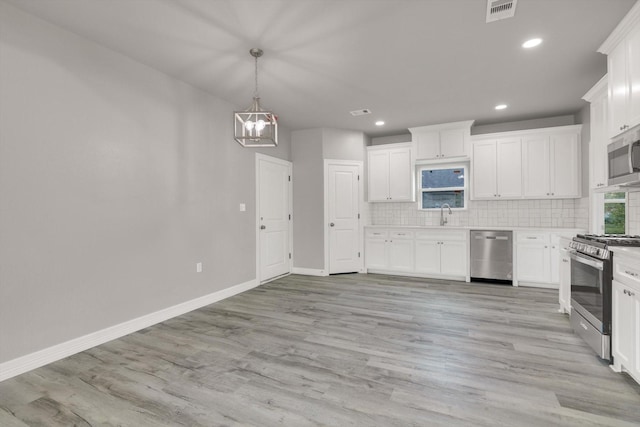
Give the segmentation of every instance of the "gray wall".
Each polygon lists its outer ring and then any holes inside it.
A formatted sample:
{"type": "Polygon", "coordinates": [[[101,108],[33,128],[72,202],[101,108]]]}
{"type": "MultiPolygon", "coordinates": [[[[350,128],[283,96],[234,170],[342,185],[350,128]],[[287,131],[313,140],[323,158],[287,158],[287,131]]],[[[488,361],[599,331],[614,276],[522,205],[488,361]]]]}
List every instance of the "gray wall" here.
{"type": "Polygon", "coordinates": [[[475,126],[471,127],[471,134],[474,135],[492,133],[542,128],[560,126],[571,125],[576,124],[574,115],[566,115],[564,116],[559,116],[537,119],[517,121],[475,126]]]}
{"type": "Polygon", "coordinates": [[[406,133],[396,135],[379,137],[375,137],[371,138],[370,145],[381,145],[385,144],[398,143],[411,142],[412,138],[411,133],[406,133]]]}
{"type": "MultiPolygon", "coordinates": [[[[0,3],[0,250],[0,363],[185,301],[255,279],[255,150],[244,149],[233,140],[231,121],[234,106],[78,36],[0,3]],[[195,274],[195,262],[203,262],[204,272],[195,274]],[[247,203],[247,212],[239,212],[239,203],[247,203]]],[[[263,152],[282,158],[290,158],[290,137],[286,129],[281,129],[281,147],[263,152]]]]}
{"type": "Polygon", "coordinates": [[[322,129],[291,131],[292,147],[291,147],[293,166],[293,233],[294,237],[293,244],[294,255],[293,262],[295,268],[324,269],[324,193],[322,147],[322,129]]]}
{"type": "Polygon", "coordinates": [[[324,159],[364,161],[365,157],[367,139],[363,133],[358,131],[325,128],[291,131],[291,149],[294,172],[293,201],[294,267],[318,270],[323,270],[325,261],[324,256],[324,159]]]}

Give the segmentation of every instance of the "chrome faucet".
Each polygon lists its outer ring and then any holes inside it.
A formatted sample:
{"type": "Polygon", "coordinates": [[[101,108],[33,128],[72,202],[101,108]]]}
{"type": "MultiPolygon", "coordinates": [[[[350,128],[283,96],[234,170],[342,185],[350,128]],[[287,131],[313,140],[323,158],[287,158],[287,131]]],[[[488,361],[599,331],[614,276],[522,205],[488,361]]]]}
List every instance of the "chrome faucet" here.
{"type": "Polygon", "coordinates": [[[445,203],[441,205],[441,212],[440,225],[442,226],[446,225],[448,221],[447,220],[444,216],[444,212],[443,210],[445,207],[445,205],[448,209],[449,216],[450,214],[451,216],[452,212],[450,205],[446,203],[445,203]]]}

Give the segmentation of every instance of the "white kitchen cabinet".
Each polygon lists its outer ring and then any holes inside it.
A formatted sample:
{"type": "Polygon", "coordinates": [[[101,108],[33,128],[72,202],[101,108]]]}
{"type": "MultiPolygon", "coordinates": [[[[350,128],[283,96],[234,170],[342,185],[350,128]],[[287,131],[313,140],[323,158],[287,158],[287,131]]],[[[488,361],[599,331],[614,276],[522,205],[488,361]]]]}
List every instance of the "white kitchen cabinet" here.
{"type": "Polygon", "coordinates": [[[415,201],[412,149],[412,143],[406,143],[404,144],[393,144],[368,147],[368,202],[390,202],[415,201]]]}
{"type": "Polygon", "coordinates": [[[401,272],[411,272],[414,268],[414,236],[413,231],[378,229],[367,230],[365,237],[365,256],[367,268],[373,270],[401,272]]]}
{"type": "Polygon", "coordinates": [[[608,172],[608,161],[607,146],[609,142],[608,133],[608,110],[607,87],[607,76],[605,76],[582,98],[590,103],[590,130],[589,153],[589,180],[590,188],[596,190],[603,188],[607,186],[608,172]]]}
{"type": "Polygon", "coordinates": [[[521,149],[521,142],[519,138],[504,138],[500,139],[474,142],[472,149],[472,199],[478,200],[489,199],[508,199],[521,198],[522,194],[521,149]]]}
{"type": "Polygon", "coordinates": [[[558,254],[558,267],[559,289],[559,303],[560,309],[558,310],[562,313],[571,314],[571,273],[569,245],[570,239],[568,238],[560,238],[558,254]]]}
{"type": "Polygon", "coordinates": [[[468,252],[467,248],[468,242],[468,231],[453,230],[449,231],[432,230],[416,231],[415,242],[415,272],[437,276],[458,277],[464,277],[468,275],[468,252]]]}
{"type": "Polygon", "coordinates": [[[638,24],[638,17],[634,17],[636,21],[634,25],[620,26],[622,32],[614,32],[601,47],[599,51],[608,55],[608,90],[609,112],[609,127],[608,136],[613,137],[635,126],[640,124],[640,93],[637,88],[640,81],[640,24],[638,24]]]}
{"type": "Polygon", "coordinates": [[[414,270],[414,247],[413,232],[403,231],[392,231],[389,233],[388,246],[388,269],[395,271],[404,271],[409,272],[414,270]]]}
{"type": "Polygon", "coordinates": [[[522,282],[546,284],[551,284],[551,255],[550,234],[545,232],[518,232],[516,240],[516,254],[517,270],[516,275],[518,283],[522,282]]]}
{"type": "Polygon", "coordinates": [[[522,139],[523,189],[524,198],[576,198],[581,196],[580,175],[580,150],[579,133],[556,133],[554,134],[539,134],[527,135],[522,139]]]}
{"type": "Polygon", "coordinates": [[[463,280],[468,280],[468,230],[411,229],[375,228],[366,229],[365,258],[368,272],[395,273],[410,276],[445,278],[463,280]]]}
{"type": "Polygon", "coordinates": [[[623,370],[629,373],[636,381],[640,383],[640,266],[640,260],[629,257],[620,256],[614,251],[614,258],[612,297],[612,343],[613,369],[619,372],[623,370]]]}
{"type": "Polygon", "coordinates": [[[412,141],[416,150],[416,160],[426,160],[441,159],[461,157],[469,157],[470,129],[474,121],[463,121],[461,122],[448,123],[412,128],[408,128],[412,135],[412,141]]]}
{"type": "Polygon", "coordinates": [[[374,269],[386,269],[388,266],[388,250],[387,245],[388,235],[388,231],[376,229],[377,230],[368,230],[365,235],[365,256],[367,268],[374,269]]]}
{"type": "Polygon", "coordinates": [[[581,194],[580,124],[539,129],[476,135],[472,138],[471,179],[472,185],[471,194],[472,200],[539,199],[579,198],[581,194]]]}

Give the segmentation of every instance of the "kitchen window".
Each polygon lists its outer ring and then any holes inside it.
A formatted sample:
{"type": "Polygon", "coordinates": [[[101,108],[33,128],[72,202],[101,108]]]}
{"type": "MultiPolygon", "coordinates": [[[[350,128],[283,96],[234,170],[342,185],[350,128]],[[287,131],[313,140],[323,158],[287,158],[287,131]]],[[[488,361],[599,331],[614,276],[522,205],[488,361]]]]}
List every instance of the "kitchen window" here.
{"type": "Polygon", "coordinates": [[[420,190],[420,209],[440,209],[442,205],[446,203],[453,209],[465,209],[467,202],[467,181],[466,179],[467,165],[442,165],[434,166],[421,166],[418,171],[418,187],[420,190]]]}
{"type": "Polygon", "coordinates": [[[600,234],[626,234],[627,226],[627,192],[610,192],[606,193],[593,193],[593,228],[595,233],[600,234]]]}

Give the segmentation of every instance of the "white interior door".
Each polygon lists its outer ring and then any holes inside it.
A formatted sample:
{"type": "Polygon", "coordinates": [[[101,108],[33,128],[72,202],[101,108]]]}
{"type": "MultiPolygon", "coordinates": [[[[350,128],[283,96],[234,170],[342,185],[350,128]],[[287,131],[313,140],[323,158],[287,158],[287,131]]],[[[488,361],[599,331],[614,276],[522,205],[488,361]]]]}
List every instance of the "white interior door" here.
{"type": "Polygon", "coordinates": [[[291,184],[290,180],[291,172],[291,163],[282,160],[260,155],[257,159],[257,181],[258,203],[257,211],[259,232],[258,233],[258,258],[259,280],[262,282],[291,272],[290,241],[291,184]]]}
{"type": "Polygon", "coordinates": [[[360,229],[360,184],[359,180],[360,170],[360,164],[335,164],[329,163],[327,167],[328,183],[327,192],[329,232],[329,274],[356,272],[361,271],[360,244],[361,246],[360,229]]]}

